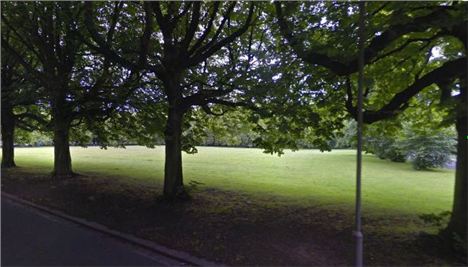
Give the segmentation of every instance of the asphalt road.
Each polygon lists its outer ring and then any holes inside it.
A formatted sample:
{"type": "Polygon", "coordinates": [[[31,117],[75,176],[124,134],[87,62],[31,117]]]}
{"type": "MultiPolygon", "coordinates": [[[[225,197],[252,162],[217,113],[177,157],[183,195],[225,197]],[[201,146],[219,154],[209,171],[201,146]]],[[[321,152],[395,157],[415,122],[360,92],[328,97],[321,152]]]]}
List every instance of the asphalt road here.
{"type": "Polygon", "coordinates": [[[1,201],[1,266],[8,266],[136,266],[171,266],[183,264],[174,260],[117,240],[109,236],[62,219],[13,202],[3,197],[1,201]]]}

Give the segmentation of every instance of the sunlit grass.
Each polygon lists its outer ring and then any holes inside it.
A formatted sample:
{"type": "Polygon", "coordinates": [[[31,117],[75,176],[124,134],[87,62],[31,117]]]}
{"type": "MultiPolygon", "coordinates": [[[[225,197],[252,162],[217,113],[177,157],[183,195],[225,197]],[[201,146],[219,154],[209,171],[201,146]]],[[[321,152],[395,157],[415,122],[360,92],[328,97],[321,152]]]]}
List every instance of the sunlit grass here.
{"type": "MultiPolygon", "coordinates": [[[[303,204],[335,208],[344,207],[348,208],[354,204],[355,182],[355,150],[339,150],[323,153],[316,150],[303,150],[295,152],[288,151],[281,157],[262,153],[260,149],[201,147],[196,155],[183,155],[184,172],[186,184],[191,180],[203,183],[202,187],[206,187],[242,192],[251,195],[253,199],[258,196],[277,196],[280,200],[293,204],[303,204]]],[[[407,163],[397,163],[381,160],[371,155],[364,155],[363,176],[363,200],[364,210],[371,211],[375,214],[397,213],[406,214],[416,214],[438,212],[450,209],[452,200],[454,176],[453,170],[442,169],[427,171],[416,171],[407,163]]],[[[100,173],[113,176],[125,182],[143,184],[162,184],[164,160],[164,146],[153,149],[131,146],[124,149],[110,148],[105,150],[95,147],[84,148],[72,147],[73,166],[75,171],[83,174],[100,173]]],[[[40,148],[16,148],[16,162],[21,167],[34,169],[41,172],[49,172],[52,168],[53,148],[48,147],[40,148]]]]}

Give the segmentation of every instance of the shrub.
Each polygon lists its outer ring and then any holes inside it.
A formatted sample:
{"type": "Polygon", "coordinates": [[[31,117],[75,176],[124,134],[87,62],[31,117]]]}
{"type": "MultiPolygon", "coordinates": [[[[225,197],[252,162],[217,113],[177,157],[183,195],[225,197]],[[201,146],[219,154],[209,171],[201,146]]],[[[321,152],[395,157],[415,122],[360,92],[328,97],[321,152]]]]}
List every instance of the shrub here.
{"type": "Polygon", "coordinates": [[[392,144],[386,149],[386,157],[392,161],[397,162],[405,162],[406,158],[406,155],[405,151],[401,148],[398,142],[396,142],[392,144]]]}
{"type": "Polygon", "coordinates": [[[437,151],[433,151],[426,149],[420,149],[412,154],[410,157],[412,158],[412,163],[415,169],[420,170],[429,169],[427,168],[443,167],[445,163],[446,163],[450,160],[450,156],[447,154],[443,152],[437,151]]]}
{"type": "Polygon", "coordinates": [[[379,137],[377,138],[368,138],[366,141],[365,151],[369,153],[373,153],[377,156],[382,159],[388,159],[395,162],[404,162],[406,158],[406,154],[404,150],[401,146],[399,141],[389,138],[379,137]]]}
{"type": "Polygon", "coordinates": [[[413,136],[404,141],[403,146],[412,162],[414,168],[418,170],[422,170],[430,168],[443,167],[448,162],[449,162],[455,148],[455,143],[454,139],[446,135],[440,134],[435,135],[419,135],[413,136]]]}
{"type": "Polygon", "coordinates": [[[345,148],[356,148],[357,138],[356,134],[357,130],[357,125],[356,121],[352,120],[349,120],[344,122],[344,128],[339,132],[335,133],[334,143],[332,147],[340,149],[345,148]]]}

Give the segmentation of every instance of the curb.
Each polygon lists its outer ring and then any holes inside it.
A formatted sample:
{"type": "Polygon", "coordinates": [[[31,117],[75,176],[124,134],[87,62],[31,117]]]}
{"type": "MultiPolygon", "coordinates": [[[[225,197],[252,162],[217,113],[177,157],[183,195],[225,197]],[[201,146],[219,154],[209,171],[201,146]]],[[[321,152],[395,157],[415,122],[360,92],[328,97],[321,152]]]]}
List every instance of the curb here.
{"type": "Polygon", "coordinates": [[[72,222],[90,229],[113,237],[122,241],[124,241],[136,246],[181,262],[191,266],[226,266],[221,264],[216,263],[189,255],[188,253],[168,248],[151,241],[139,238],[135,236],[117,231],[95,222],[88,221],[86,220],[68,215],[60,211],[51,209],[31,202],[2,191],[0,195],[12,201],[41,211],[61,218],[72,222]]]}

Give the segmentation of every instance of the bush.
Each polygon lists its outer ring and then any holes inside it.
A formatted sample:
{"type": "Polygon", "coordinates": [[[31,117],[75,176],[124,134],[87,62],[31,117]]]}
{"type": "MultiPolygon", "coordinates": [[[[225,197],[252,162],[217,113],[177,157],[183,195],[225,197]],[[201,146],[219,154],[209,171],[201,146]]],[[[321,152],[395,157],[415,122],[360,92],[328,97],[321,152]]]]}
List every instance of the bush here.
{"type": "Polygon", "coordinates": [[[429,129],[406,126],[396,132],[391,132],[385,135],[385,128],[370,128],[366,137],[364,144],[364,151],[371,153],[382,159],[388,159],[397,162],[403,162],[409,159],[412,163],[414,168],[418,170],[423,170],[431,168],[442,167],[450,162],[452,154],[455,154],[455,146],[456,142],[453,128],[445,128],[429,129]]]}
{"type": "Polygon", "coordinates": [[[335,134],[334,142],[331,144],[333,148],[341,149],[346,148],[356,148],[357,138],[356,134],[357,130],[357,125],[356,121],[352,120],[347,120],[349,121],[345,121],[343,129],[335,134]]]}
{"type": "Polygon", "coordinates": [[[386,148],[390,146],[393,142],[392,140],[384,138],[377,138],[370,141],[370,143],[371,149],[375,155],[381,159],[387,159],[387,152],[386,148]]]}
{"type": "Polygon", "coordinates": [[[430,168],[443,167],[450,159],[455,149],[455,140],[447,135],[439,134],[433,136],[425,135],[419,135],[413,136],[404,141],[403,146],[407,153],[409,158],[412,162],[414,168],[418,170],[422,170],[430,168]]]}
{"type": "Polygon", "coordinates": [[[450,154],[446,153],[442,151],[433,151],[429,149],[423,148],[413,153],[410,157],[412,160],[413,167],[418,170],[422,170],[431,168],[442,167],[450,160],[450,154]]]}
{"type": "Polygon", "coordinates": [[[391,144],[386,150],[386,157],[392,161],[397,162],[405,162],[406,160],[406,155],[405,151],[401,148],[398,142],[397,143],[391,144]]]}
{"type": "Polygon", "coordinates": [[[404,162],[406,158],[406,154],[404,150],[401,146],[399,141],[388,138],[378,137],[380,138],[368,138],[366,143],[365,150],[366,152],[375,154],[377,156],[382,159],[388,159],[395,162],[404,162]]]}

